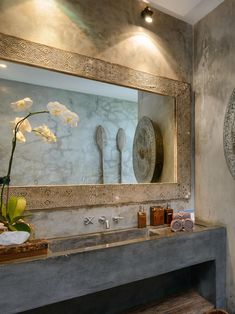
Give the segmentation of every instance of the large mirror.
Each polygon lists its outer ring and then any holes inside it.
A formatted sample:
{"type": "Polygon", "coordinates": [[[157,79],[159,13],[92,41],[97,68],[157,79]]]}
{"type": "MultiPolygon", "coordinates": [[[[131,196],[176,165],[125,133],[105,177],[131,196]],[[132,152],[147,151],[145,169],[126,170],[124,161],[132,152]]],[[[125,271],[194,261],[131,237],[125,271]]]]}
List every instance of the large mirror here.
{"type": "Polygon", "coordinates": [[[57,137],[56,143],[48,143],[42,144],[40,139],[32,133],[28,135],[24,144],[18,144],[12,169],[12,179],[11,184],[17,186],[50,185],[136,183],[167,182],[175,182],[175,148],[176,142],[175,99],[172,97],[95,81],[10,62],[2,61],[0,69],[0,114],[1,118],[0,131],[0,151],[1,171],[0,176],[4,176],[7,169],[11,147],[12,127],[11,122],[17,117],[23,117],[28,112],[14,112],[9,104],[18,100],[29,98],[33,100],[33,105],[29,110],[36,111],[45,110],[48,103],[56,101],[65,105],[80,117],[78,127],[72,129],[58,123],[58,119],[47,116],[39,116],[31,118],[32,128],[45,123],[57,137]],[[155,166],[160,158],[160,170],[154,175],[155,166]],[[160,146],[155,147],[157,140],[161,141],[160,146]],[[151,125],[153,125],[153,135],[151,131],[151,125]],[[156,129],[159,133],[155,134],[156,129]]]}
{"type": "Polygon", "coordinates": [[[4,175],[9,155],[11,130],[8,123],[14,118],[16,113],[10,110],[9,103],[29,96],[34,102],[35,108],[40,109],[50,101],[58,101],[64,104],[79,115],[80,121],[77,128],[69,129],[46,117],[38,121],[36,117],[32,123],[36,125],[43,122],[49,125],[59,138],[55,144],[42,145],[39,140],[29,136],[26,143],[18,146],[12,173],[12,186],[10,192],[26,196],[31,209],[120,204],[184,198],[190,198],[190,151],[190,86],[186,83],[180,82],[137,71],[118,65],[50,47],[6,35],[0,33],[0,59],[7,63],[7,68],[0,70],[0,113],[1,117],[0,132],[0,157],[1,163],[0,176],[4,175]],[[98,143],[103,138],[103,147],[102,152],[98,143]]]}

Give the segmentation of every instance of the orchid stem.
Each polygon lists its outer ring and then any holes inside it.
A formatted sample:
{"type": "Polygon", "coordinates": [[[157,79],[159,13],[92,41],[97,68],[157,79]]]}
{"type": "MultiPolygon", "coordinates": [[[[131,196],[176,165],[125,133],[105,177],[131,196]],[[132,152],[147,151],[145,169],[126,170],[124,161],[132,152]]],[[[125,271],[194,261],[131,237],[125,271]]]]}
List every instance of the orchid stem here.
{"type": "Polygon", "coordinates": [[[19,130],[22,123],[28,118],[34,115],[42,114],[45,113],[49,113],[49,111],[45,110],[46,111],[30,112],[15,125],[14,131],[14,135],[12,141],[12,148],[9,162],[8,167],[7,174],[5,178],[6,180],[7,181],[2,184],[1,192],[0,205],[0,210],[2,211],[3,199],[4,193],[4,189],[6,185],[7,187],[6,204],[7,210],[8,208],[9,190],[10,179],[12,166],[13,162],[14,153],[16,148],[17,140],[17,133],[19,130]]]}
{"type": "Polygon", "coordinates": [[[3,196],[5,184],[4,182],[2,185],[1,191],[1,195],[0,206],[1,214],[2,212],[3,198],[3,196]]]}

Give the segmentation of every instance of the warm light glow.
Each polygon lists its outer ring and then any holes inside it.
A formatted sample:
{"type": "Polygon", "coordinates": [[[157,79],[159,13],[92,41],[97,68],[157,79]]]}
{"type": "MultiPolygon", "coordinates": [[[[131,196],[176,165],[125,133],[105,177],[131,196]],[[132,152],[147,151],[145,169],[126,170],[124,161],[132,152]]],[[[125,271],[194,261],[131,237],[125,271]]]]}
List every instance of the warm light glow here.
{"type": "Polygon", "coordinates": [[[147,23],[152,23],[153,20],[151,16],[147,16],[146,15],[145,20],[147,23]]]}
{"type": "Polygon", "coordinates": [[[5,64],[0,64],[0,68],[7,68],[7,65],[5,64]]]}
{"type": "Polygon", "coordinates": [[[138,33],[140,34],[136,34],[133,36],[131,38],[134,44],[136,44],[145,47],[150,51],[155,51],[155,54],[157,49],[157,48],[155,44],[151,38],[151,37],[147,35],[144,33],[138,33]]]}
{"type": "Polygon", "coordinates": [[[37,8],[38,9],[43,11],[46,10],[46,11],[49,10],[53,9],[54,5],[55,5],[54,0],[34,0],[35,4],[35,5],[37,8]]]}

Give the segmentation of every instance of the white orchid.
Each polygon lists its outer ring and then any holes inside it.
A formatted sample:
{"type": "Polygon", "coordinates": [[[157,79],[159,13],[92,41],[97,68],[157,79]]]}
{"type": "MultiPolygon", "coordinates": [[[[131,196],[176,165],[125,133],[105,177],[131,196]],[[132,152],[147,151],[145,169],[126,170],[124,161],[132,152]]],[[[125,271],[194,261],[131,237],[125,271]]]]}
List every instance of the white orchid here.
{"type": "Polygon", "coordinates": [[[78,123],[79,119],[78,115],[75,113],[71,111],[64,105],[56,101],[54,102],[49,102],[47,106],[47,110],[48,109],[50,114],[54,116],[56,116],[60,118],[64,124],[68,124],[72,127],[76,127],[78,123]]]}
{"type": "Polygon", "coordinates": [[[77,114],[69,110],[65,110],[67,111],[64,111],[62,115],[60,117],[63,123],[68,124],[72,127],[76,127],[79,121],[79,118],[77,114]]]}
{"type": "Polygon", "coordinates": [[[24,135],[24,132],[31,132],[32,130],[32,128],[28,120],[29,119],[25,119],[22,117],[16,117],[14,121],[10,122],[13,124],[13,133],[14,135],[16,131],[16,137],[16,138],[19,142],[24,143],[26,142],[26,139],[24,135]],[[16,126],[17,126],[17,130],[16,130],[16,126]]]}
{"type": "Polygon", "coordinates": [[[36,135],[41,136],[44,141],[49,142],[56,142],[56,137],[52,131],[44,124],[43,125],[33,129],[33,131],[34,131],[36,135]]]}
{"type": "Polygon", "coordinates": [[[11,104],[11,108],[12,106],[13,110],[18,112],[21,111],[25,111],[25,110],[30,108],[32,106],[33,102],[28,96],[27,98],[21,99],[23,100],[19,100],[15,102],[12,102],[11,104]]]}
{"type": "Polygon", "coordinates": [[[14,126],[14,129],[18,123],[18,130],[22,132],[31,132],[32,130],[32,128],[28,120],[29,119],[24,119],[24,117],[16,117],[14,121],[12,121],[12,122],[14,126]],[[18,122],[23,121],[20,123],[18,122]]]}
{"type": "MultiPolygon", "coordinates": [[[[18,131],[16,134],[16,139],[21,143],[25,143],[26,141],[26,139],[24,135],[21,131],[18,131]]],[[[13,135],[15,131],[13,129],[13,135]]]]}
{"type": "MultiPolygon", "coordinates": [[[[31,226],[22,219],[22,214],[26,206],[26,202],[24,198],[11,197],[9,200],[9,192],[6,193],[6,199],[4,203],[4,194],[5,188],[9,189],[10,180],[13,162],[14,155],[17,144],[18,141],[22,143],[26,142],[25,132],[33,132],[47,142],[53,143],[57,140],[54,134],[45,124],[33,129],[32,128],[28,120],[32,116],[44,114],[49,114],[59,117],[63,122],[68,124],[72,127],[76,127],[79,120],[79,118],[77,114],[67,109],[67,107],[57,102],[49,102],[47,106],[47,110],[36,111],[34,112],[29,112],[23,117],[16,117],[14,121],[12,121],[13,127],[13,133],[11,153],[8,166],[7,173],[5,176],[0,178],[1,191],[0,192],[0,211],[1,221],[5,227],[12,231],[15,230],[24,230],[31,233],[31,226]],[[14,216],[16,211],[17,216],[14,216]]],[[[33,101],[28,97],[10,104],[15,111],[22,111],[32,107],[33,101]]],[[[2,229],[2,225],[0,223],[0,229],[2,229]]]]}
{"type": "Polygon", "coordinates": [[[56,101],[54,102],[50,102],[47,104],[47,108],[50,114],[54,116],[59,116],[63,114],[63,112],[68,110],[66,106],[56,101]]]}

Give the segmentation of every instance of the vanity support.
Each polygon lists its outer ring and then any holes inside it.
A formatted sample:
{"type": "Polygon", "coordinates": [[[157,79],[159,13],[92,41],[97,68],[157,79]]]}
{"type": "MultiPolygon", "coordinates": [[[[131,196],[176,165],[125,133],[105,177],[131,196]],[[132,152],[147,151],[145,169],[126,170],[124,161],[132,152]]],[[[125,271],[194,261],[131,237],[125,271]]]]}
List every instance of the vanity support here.
{"type": "Polygon", "coordinates": [[[1,283],[3,287],[0,296],[0,307],[3,314],[16,313],[54,303],[112,288],[179,270],[198,265],[195,275],[195,284],[203,296],[207,298],[219,308],[225,308],[225,298],[226,284],[225,280],[226,260],[226,230],[222,227],[216,228],[205,228],[201,231],[189,233],[183,232],[176,235],[164,237],[122,245],[88,251],[68,253],[64,255],[50,256],[36,260],[19,262],[12,264],[0,265],[0,271],[1,283]],[[19,288],[19,282],[25,282],[26,277],[31,279],[19,288]],[[12,298],[8,303],[9,295],[17,295],[17,299],[12,298]],[[206,270],[202,263],[210,265],[206,270]]]}

